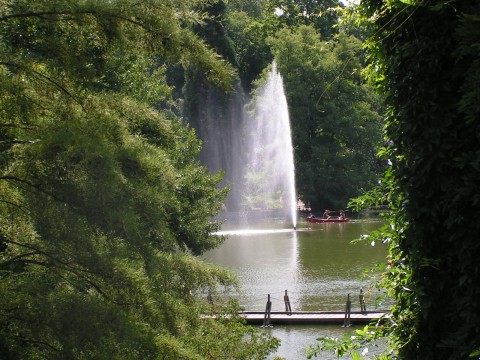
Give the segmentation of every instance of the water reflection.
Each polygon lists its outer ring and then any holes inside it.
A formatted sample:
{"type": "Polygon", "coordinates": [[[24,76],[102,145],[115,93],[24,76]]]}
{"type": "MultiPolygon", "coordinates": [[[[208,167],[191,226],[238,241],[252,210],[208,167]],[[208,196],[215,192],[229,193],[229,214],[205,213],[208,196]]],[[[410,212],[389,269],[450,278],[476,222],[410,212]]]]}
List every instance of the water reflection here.
{"type": "Polygon", "coordinates": [[[239,229],[237,230],[230,230],[220,231],[215,233],[216,235],[237,236],[246,236],[267,234],[284,233],[289,233],[296,232],[296,230],[292,229],[239,229]]]}
{"type": "MultiPolygon", "coordinates": [[[[270,356],[269,359],[273,359],[275,357],[282,357],[288,360],[306,359],[306,348],[315,344],[316,340],[319,336],[340,337],[344,334],[353,334],[356,328],[355,327],[343,328],[331,325],[325,326],[302,326],[296,325],[292,326],[276,326],[269,329],[265,329],[266,332],[280,339],[282,343],[280,348],[275,354],[270,356]]],[[[335,355],[324,350],[316,359],[323,360],[338,359],[335,355]]]]}
{"type": "MultiPolygon", "coordinates": [[[[271,355],[268,359],[273,359],[279,357],[289,360],[293,360],[306,359],[306,348],[315,344],[317,338],[321,336],[326,337],[340,338],[344,335],[350,336],[355,334],[355,330],[364,327],[350,327],[344,328],[332,325],[322,326],[287,326],[276,326],[272,328],[267,328],[263,330],[280,339],[283,343],[276,353],[271,355]]],[[[385,343],[380,341],[374,345],[368,345],[368,355],[370,359],[374,355],[379,355],[386,347],[385,343]]],[[[338,360],[339,358],[330,351],[321,351],[315,359],[322,360],[338,360]]],[[[351,359],[351,356],[340,357],[340,359],[351,359]]]]}
{"type": "MultiPolygon", "coordinates": [[[[205,254],[204,259],[231,269],[239,276],[242,289],[241,293],[232,296],[238,296],[240,304],[248,311],[263,311],[266,305],[267,295],[271,295],[272,311],[284,311],[283,291],[288,290],[292,309],[298,311],[317,310],[328,310],[343,311],[347,295],[351,293],[353,310],[359,309],[358,298],[359,289],[363,287],[366,292],[367,309],[374,309],[375,290],[369,288],[371,281],[362,277],[364,270],[384,261],[387,251],[385,245],[370,246],[370,244],[362,243],[351,245],[351,241],[380,227],[381,222],[358,222],[317,224],[310,228],[306,223],[299,224],[298,232],[291,229],[279,229],[278,223],[260,224],[247,230],[227,230],[228,238],[222,246],[205,254]]],[[[291,359],[304,358],[304,343],[312,344],[317,337],[333,329],[330,327],[275,327],[270,331],[284,342],[278,355],[291,359]]],[[[337,337],[346,330],[335,326],[337,337]]]]}
{"type": "MultiPolygon", "coordinates": [[[[272,311],[283,311],[283,292],[288,289],[293,310],[342,310],[348,294],[356,295],[361,287],[368,288],[369,280],[360,278],[364,269],[372,267],[376,264],[384,261],[387,249],[382,245],[373,247],[364,243],[352,245],[351,241],[379,227],[381,222],[351,222],[349,223],[319,224],[312,228],[302,227],[297,231],[275,228],[275,224],[268,230],[268,224],[263,224],[262,228],[242,230],[228,230],[220,233],[229,236],[222,246],[205,254],[204,258],[208,261],[230,268],[239,276],[242,287],[242,293],[238,294],[241,305],[250,311],[258,310],[264,308],[268,293],[272,296],[272,311]]],[[[372,303],[374,294],[367,293],[372,303]]]]}

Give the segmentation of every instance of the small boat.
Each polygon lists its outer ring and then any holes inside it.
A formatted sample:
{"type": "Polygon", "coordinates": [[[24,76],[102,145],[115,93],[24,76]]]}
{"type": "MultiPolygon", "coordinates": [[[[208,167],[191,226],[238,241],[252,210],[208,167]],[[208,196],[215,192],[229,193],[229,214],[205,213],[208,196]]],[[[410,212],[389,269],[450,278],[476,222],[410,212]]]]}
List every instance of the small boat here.
{"type": "Polygon", "coordinates": [[[312,215],[308,217],[307,218],[307,222],[312,223],[339,223],[348,222],[349,220],[349,218],[342,217],[338,216],[330,216],[326,218],[319,218],[312,215]]]}

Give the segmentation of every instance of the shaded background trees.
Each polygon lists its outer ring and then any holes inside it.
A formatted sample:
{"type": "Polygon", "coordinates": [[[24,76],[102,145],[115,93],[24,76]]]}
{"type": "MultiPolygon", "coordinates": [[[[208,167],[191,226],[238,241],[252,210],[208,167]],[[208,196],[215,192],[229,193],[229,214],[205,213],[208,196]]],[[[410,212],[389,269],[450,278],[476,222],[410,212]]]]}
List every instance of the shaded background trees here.
{"type": "Polygon", "coordinates": [[[289,102],[294,138],[298,193],[313,207],[318,210],[327,208],[334,209],[345,207],[350,198],[375,185],[382,167],[376,158],[376,152],[381,144],[381,101],[361,78],[363,52],[360,40],[340,33],[331,41],[323,41],[312,26],[301,26],[293,30],[282,29],[272,41],[272,47],[279,65],[280,70],[284,75],[286,91],[289,102]]]}
{"type": "MultiPolygon", "coordinates": [[[[232,47],[225,55],[238,69],[240,81],[234,94],[225,94],[201,83],[203,78],[193,74],[188,74],[185,85],[185,118],[197,131],[204,144],[203,163],[212,169],[224,169],[226,183],[241,179],[242,154],[236,150],[247,140],[242,138],[242,105],[249,102],[249,95],[257,84],[265,80],[266,70],[275,57],[284,80],[292,126],[295,154],[297,191],[300,198],[316,210],[344,208],[351,197],[357,196],[374,185],[384,165],[377,160],[375,156],[382,142],[380,113],[382,109],[381,100],[364,81],[360,74],[365,63],[361,41],[352,35],[347,35],[347,26],[338,27],[338,17],[343,8],[335,1],[314,1],[296,2],[275,0],[263,2],[249,1],[229,1],[224,9],[216,5],[216,24],[201,26],[199,34],[215,48],[224,49],[223,43],[232,47]]],[[[242,197],[241,186],[237,183],[233,191],[237,191],[236,198],[242,197]]],[[[355,32],[348,27],[348,34],[355,32]]]]}

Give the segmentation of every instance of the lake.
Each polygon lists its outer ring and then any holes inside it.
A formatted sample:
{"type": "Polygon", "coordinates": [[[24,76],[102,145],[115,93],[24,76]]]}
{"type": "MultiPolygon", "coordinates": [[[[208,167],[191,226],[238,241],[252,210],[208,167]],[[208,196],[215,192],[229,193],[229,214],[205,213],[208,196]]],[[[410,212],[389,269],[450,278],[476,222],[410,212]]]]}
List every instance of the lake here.
{"type": "MultiPolygon", "coordinates": [[[[380,263],[384,263],[387,252],[386,245],[377,243],[373,246],[366,242],[351,244],[351,241],[369,233],[383,225],[379,220],[359,220],[342,223],[308,224],[304,222],[299,222],[296,232],[292,229],[285,229],[285,223],[279,220],[268,220],[241,226],[226,223],[221,233],[229,235],[227,239],[220,247],[206,253],[203,258],[207,261],[229,268],[238,275],[241,285],[241,292],[237,294],[225,294],[239,299],[239,303],[247,311],[264,311],[269,293],[272,303],[272,311],[285,311],[283,295],[287,289],[292,310],[301,311],[313,310],[320,311],[327,310],[344,311],[348,293],[352,298],[352,311],[359,310],[358,295],[361,287],[364,291],[368,310],[389,308],[386,304],[375,304],[375,299],[379,294],[371,285],[371,280],[362,276],[366,269],[371,269],[380,263]]],[[[296,326],[287,325],[261,329],[282,340],[282,345],[274,356],[280,356],[289,360],[306,358],[304,347],[314,344],[317,336],[328,336],[339,337],[346,332],[351,333],[355,328],[343,328],[339,326],[296,326]]],[[[337,359],[333,354],[322,354],[322,359],[337,359]]]]}

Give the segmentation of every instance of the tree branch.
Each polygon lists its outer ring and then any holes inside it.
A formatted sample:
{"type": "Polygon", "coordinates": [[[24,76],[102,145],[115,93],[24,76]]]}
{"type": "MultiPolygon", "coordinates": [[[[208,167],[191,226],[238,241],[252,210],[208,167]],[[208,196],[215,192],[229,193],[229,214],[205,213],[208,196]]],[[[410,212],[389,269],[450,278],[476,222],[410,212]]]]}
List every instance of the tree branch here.
{"type": "Polygon", "coordinates": [[[0,17],[0,22],[3,21],[7,21],[12,19],[25,18],[36,17],[40,17],[58,15],[63,15],[84,14],[95,14],[94,12],[90,11],[82,11],[78,12],[66,11],[45,11],[43,12],[34,12],[18,13],[6,15],[0,17]]]}
{"type": "MultiPolygon", "coordinates": [[[[38,345],[42,345],[51,349],[57,352],[60,352],[61,350],[52,345],[42,341],[30,339],[28,339],[24,336],[20,335],[15,336],[15,335],[12,336],[18,338],[27,343],[30,343],[38,345]]],[[[28,319],[27,320],[28,322],[28,319]]]]}
{"type": "Polygon", "coordinates": [[[81,106],[84,112],[86,112],[84,107],[82,103],[71,93],[63,86],[56,81],[49,77],[37,71],[27,67],[20,64],[13,63],[9,62],[0,62],[0,65],[9,66],[17,68],[22,70],[28,73],[32,73],[38,77],[42,78],[48,82],[52,83],[52,84],[63,92],[75,102],[81,106]]]}
{"type": "Polygon", "coordinates": [[[6,200],[0,199],[0,203],[3,203],[17,208],[24,213],[29,214],[27,213],[31,213],[30,212],[27,206],[23,205],[24,204],[19,204],[6,200]]]}
{"type": "Polygon", "coordinates": [[[10,140],[0,141],[0,144],[8,143],[13,144],[32,144],[37,142],[40,141],[39,139],[35,140],[25,140],[14,139],[10,140]]]}
{"type": "MultiPolygon", "coordinates": [[[[97,17],[108,17],[116,19],[125,21],[140,27],[146,31],[157,35],[159,34],[145,24],[139,21],[123,16],[115,14],[100,13],[92,10],[76,11],[55,11],[33,12],[29,12],[18,14],[11,14],[0,17],[0,22],[11,20],[9,19],[36,17],[41,18],[46,16],[63,15],[91,15],[97,17]]],[[[170,38],[166,36],[162,36],[162,38],[170,38]]]]}
{"type": "Polygon", "coordinates": [[[19,178],[14,176],[10,176],[4,175],[6,176],[0,176],[0,180],[4,180],[11,181],[19,182],[21,183],[29,186],[48,196],[49,196],[57,201],[61,202],[65,202],[64,201],[51,193],[41,188],[42,184],[35,184],[24,179],[19,178]]]}
{"type": "MultiPolygon", "coordinates": [[[[48,253],[35,247],[35,246],[23,244],[13,241],[9,240],[5,242],[14,244],[18,246],[23,247],[27,249],[33,250],[33,252],[22,254],[2,264],[0,268],[7,264],[11,264],[17,261],[20,262],[20,261],[27,264],[33,264],[43,266],[49,269],[49,264],[45,262],[38,261],[33,259],[29,259],[21,260],[23,258],[29,256],[38,255],[42,255],[52,260],[56,263],[62,265],[57,268],[59,268],[70,272],[82,279],[98,292],[105,300],[110,301],[110,299],[106,293],[102,290],[100,286],[96,284],[93,280],[89,278],[87,274],[92,275],[99,275],[94,272],[84,268],[80,267],[74,266],[65,261],[62,261],[48,253]]],[[[73,285],[68,279],[62,276],[65,280],[69,282],[73,285]]]]}

